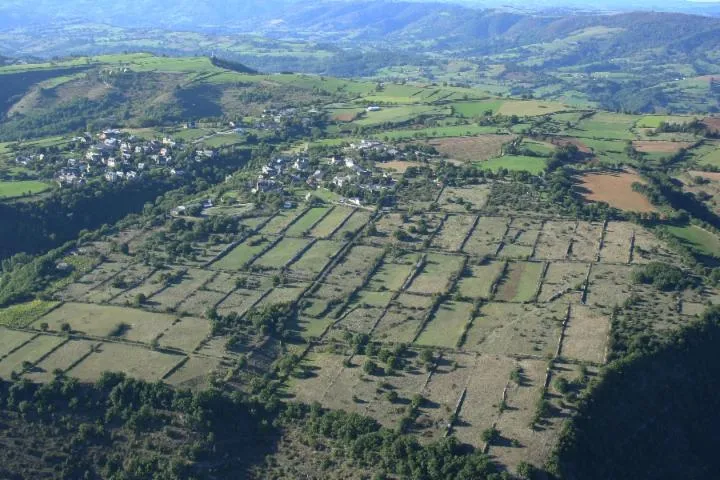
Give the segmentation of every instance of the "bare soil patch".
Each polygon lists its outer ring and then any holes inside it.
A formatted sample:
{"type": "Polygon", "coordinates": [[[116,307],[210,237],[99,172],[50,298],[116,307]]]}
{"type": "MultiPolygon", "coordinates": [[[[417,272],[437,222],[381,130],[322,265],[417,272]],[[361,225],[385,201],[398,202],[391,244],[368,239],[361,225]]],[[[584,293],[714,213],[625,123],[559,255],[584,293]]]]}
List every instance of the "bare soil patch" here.
{"type": "Polygon", "coordinates": [[[615,172],[595,173],[587,174],[581,177],[581,185],[584,190],[584,196],[587,201],[598,202],[604,202],[616,208],[627,211],[644,212],[655,212],[657,210],[644,195],[632,189],[632,183],[645,183],[643,179],[634,172],[625,171],[623,172],[615,172]]]}

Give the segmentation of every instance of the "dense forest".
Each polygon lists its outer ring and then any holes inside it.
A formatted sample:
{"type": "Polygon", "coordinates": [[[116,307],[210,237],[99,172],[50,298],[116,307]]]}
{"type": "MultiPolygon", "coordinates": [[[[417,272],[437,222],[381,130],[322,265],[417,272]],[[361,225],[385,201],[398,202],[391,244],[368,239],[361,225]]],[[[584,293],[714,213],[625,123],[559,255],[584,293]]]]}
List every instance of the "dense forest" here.
{"type": "Polygon", "coordinates": [[[720,467],[720,460],[714,450],[720,439],[720,403],[717,392],[720,387],[720,363],[713,360],[720,346],[720,308],[714,307],[703,315],[702,320],[678,333],[666,344],[651,351],[633,354],[610,365],[603,379],[581,405],[579,414],[564,434],[554,465],[555,473],[568,480],[585,480],[614,478],[693,479],[713,478],[720,467]]]}

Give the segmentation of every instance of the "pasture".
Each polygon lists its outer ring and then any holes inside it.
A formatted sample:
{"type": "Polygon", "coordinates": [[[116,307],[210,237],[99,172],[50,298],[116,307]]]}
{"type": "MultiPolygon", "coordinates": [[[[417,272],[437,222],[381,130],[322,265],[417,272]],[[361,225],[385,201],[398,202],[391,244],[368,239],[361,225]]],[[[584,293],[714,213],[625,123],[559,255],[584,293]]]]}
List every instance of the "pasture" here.
{"type": "Polygon", "coordinates": [[[35,195],[36,194],[41,193],[51,188],[49,184],[40,181],[29,180],[25,181],[0,181],[0,198],[11,198],[35,195]]]}

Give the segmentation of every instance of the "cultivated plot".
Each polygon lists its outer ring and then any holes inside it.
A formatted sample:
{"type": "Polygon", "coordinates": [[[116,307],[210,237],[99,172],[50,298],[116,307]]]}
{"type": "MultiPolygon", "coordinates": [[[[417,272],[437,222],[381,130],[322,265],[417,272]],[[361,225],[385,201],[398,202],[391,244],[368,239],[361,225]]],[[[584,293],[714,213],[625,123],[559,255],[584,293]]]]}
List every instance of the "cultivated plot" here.
{"type": "Polygon", "coordinates": [[[505,271],[504,275],[498,284],[494,299],[499,301],[512,302],[528,302],[534,299],[539,287],[545,264],[538,262],[509,262],[505,271]]]}

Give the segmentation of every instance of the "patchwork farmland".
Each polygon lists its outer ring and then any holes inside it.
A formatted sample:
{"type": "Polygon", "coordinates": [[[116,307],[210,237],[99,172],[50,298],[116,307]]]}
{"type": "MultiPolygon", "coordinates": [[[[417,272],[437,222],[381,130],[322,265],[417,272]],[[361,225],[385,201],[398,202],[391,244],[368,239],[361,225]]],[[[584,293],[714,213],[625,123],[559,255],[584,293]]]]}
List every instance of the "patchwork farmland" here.
{"type": "MultiPolygon", "coordinates": [[[[670,306],[676,301],[671,294],[652,292],[631,282],[633,266],[674,255],[641,226],[621,221],[595,222],[537,216],[494,216],[484,213],[489,185],[445,189],[438,195],[440,212],[370,212],[339,206],[283,210],[252,225],[243,236],[233,239],[203,264],[176,261],[159,268],[149,268],[132,255],[111,254],[72,283],[62,286],[54,293],[55,301],[18,308],[15,321],[7,321],[0,345],[0,374],[43,382],[62,372],[85,381],[96,380],[105,370],[119,370],[135,377],[198,389],[236,367],[242,357],[251,376],[266,373],[285,350],[297,356],[296,370],[284,388],[291,398],[369,415],[388,427],[404,429],[426,442],[447,435],[488,451],[502,463],[514,468],[522,458],[544,458],[560,432],[557,419],[546,419],[551,428],[537,428],[536,404],[551,393],[547,386],[562,361],[593,370],[607,362],[610,327],[615,310],[633,298],[670,306]],[[290,305],[297,314],[282,348],[262,332],[245,323],[232,338],[213,327],[217,317],[241,319],[276,305],[290,305]],[[482,433],[493,426],[521,446],[487,445],[482,433]],[[413,420],[409,423],[402,407],[406,402],[419,402],[413,420]],[[454,208],[459,197],[470,203],[472,212],[454,208]]],[[[707,293],[688,300],[676,322],[699,312],[692,306],[708,301],[707,293]]],[[[147,238],[151,232],[122,232],[118,236],[147,238]]],[[[103,244],[87,244],[86,252],[106,251],[103,244]]]]}

